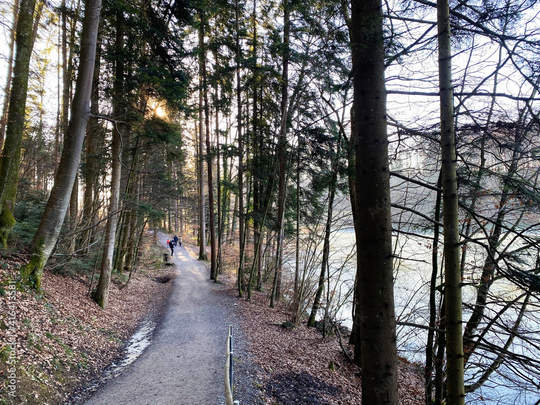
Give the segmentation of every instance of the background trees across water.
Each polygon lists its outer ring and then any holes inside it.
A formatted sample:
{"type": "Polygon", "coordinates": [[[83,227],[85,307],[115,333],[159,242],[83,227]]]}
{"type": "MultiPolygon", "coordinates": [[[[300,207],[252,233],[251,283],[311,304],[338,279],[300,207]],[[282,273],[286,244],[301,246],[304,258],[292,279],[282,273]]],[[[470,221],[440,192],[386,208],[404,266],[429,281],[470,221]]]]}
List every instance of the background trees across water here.
{"type": "Polygon", "coordinates": [[[287,304],[292,322],[307,322],[329,335],[342,323],[351,328],[350,342],[355,345],[354,361],[363,368],[364,402],[397,404],[395,370],[398,354],[423,365],[426,384],[426,404],[499,403],[531,404],[540,402],[539,375],[540,206],[539,179],[540,8],[536,1],[400,1],[389,3],[374,1],[221,0],[217,1],[40,1],[0,2],[3,35],[0,182],[0,235],[4,255],[21,254],[29,261],[21,270],[22,281],[39,289],[44,269],[85,278],[93,285],[95,302],[106,308],[110,278],[126,284],[136,266],[143,233],[160,229],[198,246],[199,258],[210,262],[210,278],[217,281],[224,272],[236,276],[239,295],[250,300],[254,290],[266,291],[269,305],[287,304]]]}

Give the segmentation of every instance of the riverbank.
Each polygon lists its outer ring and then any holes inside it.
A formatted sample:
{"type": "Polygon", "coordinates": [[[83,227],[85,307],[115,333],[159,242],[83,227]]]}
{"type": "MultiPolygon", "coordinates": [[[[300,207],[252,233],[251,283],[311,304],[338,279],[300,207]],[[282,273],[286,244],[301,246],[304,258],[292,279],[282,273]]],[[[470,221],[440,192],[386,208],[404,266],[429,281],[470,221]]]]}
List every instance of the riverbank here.
{"type": "MultiPolygon", "coordinates": [[[[350,405],[361,404],[361,381],[357,367],[349,361],[341,348],[338,336],[333,334],[325,339],[317,328],[308,328],[305,321],[294,327],[286,323],[290,318],[290,314],[285,305],[279,304],[274,308],[270,308],[266,293],[254,292],[251,302],[238,298],[237,313],[241,323],[248,351],[257,367],[252,379],[258,382],[265,404],[330,405],[350,405]]],[[[399,405],[417,405],[424,402],[424,386],[421,368],[400,358],[399,365],[399,405]]],[[[229,284],[231,293],[235,294],[235,279],[223,276],[220,281],[229,284]]],[[[347,343],[348,336],[343,336],[342,343],[347,353],[353,353],[353,347],[347,343]]],[[[248,405],[252,402],[242,402],[248,405]]]]}

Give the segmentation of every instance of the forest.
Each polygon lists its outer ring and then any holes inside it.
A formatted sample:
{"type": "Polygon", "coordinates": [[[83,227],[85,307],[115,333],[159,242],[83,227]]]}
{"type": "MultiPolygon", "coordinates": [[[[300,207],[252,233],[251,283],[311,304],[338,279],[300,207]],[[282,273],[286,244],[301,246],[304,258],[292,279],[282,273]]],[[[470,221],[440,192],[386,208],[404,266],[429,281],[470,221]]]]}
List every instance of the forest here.
{"type": "MultiPolygon", "coordinates": [[[[112,276],[130,277],[137,264],[145,232],[161,230],[192,240],[199,248],[199,259],[209,263],[211,279],[217,282],[222,274],[235,274],[238,295],[249,301],[254,291],[265,291],[270,308],[283,301],[290,307],[292,323],[306,322],[328,334],[346,325],[362,379],[362,401],[366,404],[398,404],[396,365],[400,357],[419,364],[425,379],[425,404],[540,404],[540,94],[540,4],[535,0],[320,0],[47,0],[4,0],[0,2],[2,111],[0,133],[0,255],[23,257],[18,283],[38,291],[49,272],[87,278],[92,285],[92,299],[102,308],[107,308],[112,276]]],[[[0,280],[3,298],[11,287],[9,280],[0,280]]]]}

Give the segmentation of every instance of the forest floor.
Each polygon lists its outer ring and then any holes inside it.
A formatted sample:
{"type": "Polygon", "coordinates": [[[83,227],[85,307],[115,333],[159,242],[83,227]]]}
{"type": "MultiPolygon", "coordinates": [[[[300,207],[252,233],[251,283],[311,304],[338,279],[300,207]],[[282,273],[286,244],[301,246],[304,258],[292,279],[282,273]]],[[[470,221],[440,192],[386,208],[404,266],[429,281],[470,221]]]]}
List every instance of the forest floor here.
{"type": "MultiPolygon", "coordinates": [[[[248,341],[248,346],[260,371],[258,377],[261,382],[266,404],[344,405],[361,404],[361,382],[357,367],[351,364],[343,352],[336,336],[332,335],[324,339],[320,331],[314,328],[308,328],[305,322],[292,329],[282,326],[291,317],[287,310],[270,308],[264,294],[258,293],[252,297],[252,303],[240,300],[238,310],[248,341]]],[[[424,386],[421,369],[417,366],[401,359],[399,366],[399,404],[404,405],[416,405],[424,403],[424,386]]],[[[353,347],[348,344],[344,335],[344,348],[352,355],[353,347]]]]}
{"type": "MultiPolygon", "coordinates": [[[[264,398],[264,404],[294,405],[352,405],[361,404],[361,382],[358,368],[350,362],[341,347],[338,336],[332,334],[325,339],[317,328],[308,328],[305,321],[292,328],[287,324],[291,315],[286,306],[281,303],[274,308],[269,308],[269,300],[265,293],[254,292],[251,302],[239,298],[237,311],[247,343],[247,350],[252,354],[257,372],[255,378],[264,398]]],[[[420,365],[410,363],[404,359],[399,360],[399,405],[418,405],[424,403],[424,385],[420,365]]],[[[345,330],[342,339],[343,348],[352,356],[354,348],[347,343],[348,336],[345,330]]],[[[221,281],[231,286],[231,293],[235,291],[235,280],[222,276],[221,281]]],[[[245,404],[254,405],[255,402],[240,402],[245,404]]]]}
{"type": "MultiPolygon", "coordinates": [[[[24,262],[24,257],[13,255],[2,255],[0,261],[0,404],[62,404],[73,391],[93,380],[99,379],[106,368],[121,355],[126,341],[143,321],[158,318],[171,290],[174,271],[162,264],[164,249],[158,246],[151,246],[148,238],[145,255],[141,258],[140,267],[125,288],[126,276],[115,276],[111,284],[108,309],[102,310],[90,297],[90,281],[84,276],[67,276],[45,271],[42,280],[42,293],[38,294],[18,283],[13,307],[8,307],[9,283],[19,278],[18,268],[24,262]],[[11,359],[16,361],[15,372],[16,384],[11,384],[12,380],[11,359]],[[15,334],[16,350],[11,353],[8,344],[15,334]]],[[[93,285],[98,283],[95,277],[93,285]]]]}
{"type": "MultiPolygon", "coordinates": [[[[21,259],[15,256],[0,258],[0,343],[0,404],[62,404],[100,377],[108,365],[120,356],[128,338],[144,320],[158,318],[171,290],[174,270],[162,264],[163,247],[151,245],[150,237],[146,244],[147,252],[141,259],[140,268],[132,278],[127,288],[120,288],[124,283],[112,284],[109,309],[101,310],[89,297],[89,281],[82,277],[76,278],[45,272],[43,279],[43,295],[38,295],[19,286],[13,318],[9,318],[7,293],[10,280],[16,280],[21,259]],[[9,396],[10,380],[8,338],[12,331],[16,331],[17,349],[15,353],[17,382],[14,397],[9,396]]],[[[243,345],[249,353],[249,361],[244,364],[236,364],[235,379],[241,404],[257,405],[266,404],[305,404],[315,405],[338,404],[360,404],[360,380],[357,369],[345,358],[336,335],[324,339],[319,331],[302,324],[292,329],[280,326],[291,317],[285,306],[270,309],[265,293],[256,292],[251,302],[237,298],[237,312],[243,332],[238,338],[244,339],[243,345]]],[[[399,379],[400,405],[423,404],[423,384],[420,367],[402,360],[399,379]]],[[[219,280],[228,287],[229,295],[236,296],[234,277],[224,275],[219,280]]],[[[345,349],[352,353],[352,348],[344,342],[345,349]]]]}

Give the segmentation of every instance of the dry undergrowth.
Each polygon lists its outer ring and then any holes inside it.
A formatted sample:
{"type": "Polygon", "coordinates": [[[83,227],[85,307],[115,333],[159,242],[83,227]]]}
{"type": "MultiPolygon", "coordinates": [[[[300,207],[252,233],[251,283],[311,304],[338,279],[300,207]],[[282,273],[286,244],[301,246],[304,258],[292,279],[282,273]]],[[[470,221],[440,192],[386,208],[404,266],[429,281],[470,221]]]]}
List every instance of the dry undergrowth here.
{"type": "MultiPolygon", "coordinates": [[[[339,404],[348,405],[361,404],[361,382],[357,367],[351,364],[341,349],[337,336],[333,335],[324,339],[319,330],[306,327],[306,321],[293,328],[285,327],[284,323],[290,320],[291,316],[283,302],[275,309],[269,308],[269,300],[265,293],[254,292],[251,302],[242,299],[238,300],[237,310],[247,347],[252,359],[256,364],[257,377],[252,379],[261,391],[265,404],[294,405],[335,405],[339,404]]],[[[417,365],[411,364],[404,360],[400,360],[398,381],[399,387],[399,404],[404,405],[415,405],[424,403],[424,384],[421,371],[417,365]]],[[[235,256],[239,252],[229,248],[223,261],[228,265],[224,268],[230,273],[236,266],[235,256]]],[[[231,287],[230,294],[237,295],[235,276],[222,275],[220,280],[231,287]]],[[[342,342],[348,353],[353,353],[354,348],[347,343],[347,335],[342,342]]]]}
{"type": "Polygon", "coordinates": [[[173,283],[164,283],[162,276],[173,277],[173,272],[156,263],[160,248],[147,246],[146,251],[157,250],[154,254],[154,259],[146,255],[141,260],[140,267],[125,288],[111,283],[109,306],[103,311],[89,296],[89,281],[82,277],[78,279],[45,272],[42,282],[43,294],[37,294],[18,283],[14,304],[8,307],[10,281],[18,279],[18,267],[23,259],[13,256],[0,258],[0,282],[2,286],[0,301],[0,404],[55,404],[63,402],[72,389],[96,376],[118,356],[125,340],[133,333],[140,321],[152,311],[160,309],[173,283]],[[16,385],[11,385],[13,375],[9,359],[16,359],[16,385]],[[7,342],[11,341],[11,333],[15,334],[16,350],[11,353],[7,342]]]}
{"type": "MultiPolygon", "coordinates": [[[[238,312],[250,353],[259,367],[258,379],[266,404],[284,404],[327,405],[342,404],[346,405],[361,404],[361,383],[357,368],[350,363],[343,353],[336,336],[324,339],[318,330],[302,324],[295,328],[288,328],[281,325],[290,319],[289,313],[282,308],[270,309],[265,294],[255,293],[251,302],[239,299],[238,312]]],[[[404,362],[399,363],[399,403],[403,405],[416,405],[424,402],[423,383],[420,371],[417,366],[404,362]]],[[[347,345],[346,349],[351,353],[354,349],[347,345]]]]}

